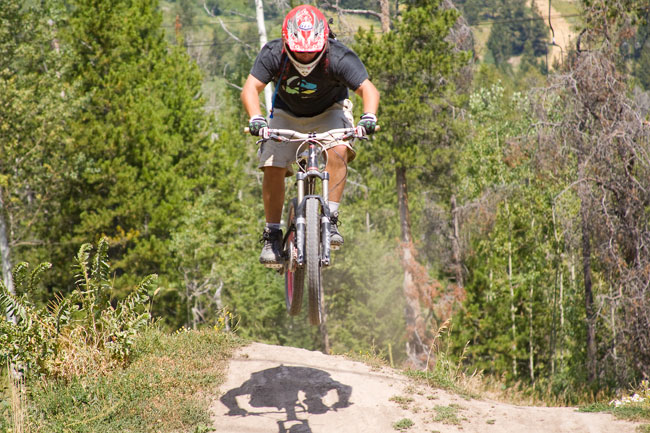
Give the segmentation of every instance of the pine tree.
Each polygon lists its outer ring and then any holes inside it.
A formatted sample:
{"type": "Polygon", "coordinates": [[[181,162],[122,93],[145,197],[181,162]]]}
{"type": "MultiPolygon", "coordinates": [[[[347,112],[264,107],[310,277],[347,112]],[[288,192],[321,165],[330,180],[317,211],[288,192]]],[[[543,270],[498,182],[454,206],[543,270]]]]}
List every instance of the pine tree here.
{"type": "Polygon", "coordinates": [[[175,266],[169,248],[171,233],[176,229],[204,179],[201,174],[210,173],[210,162],[203,157],[212,144],[207,133],[210,123],[203,111],[200,72],[180,47],[168,47],[164,39],[156,0],[118,1],[76,0],[71,3],[70,23],[65,39],[77,56],[75,66],[65,77],[85,94],[83,111],[72,126],[73,140],[66,149],[73,178],[69,185],[66,213],[68,226],[59,228],[62,241],[74,246],[107,234],[120,286],[136,283],[119,279],[125,270],[136,278],[154,272],[174,283],[172,272],[175,266]]]}
{"type": "Polygon", "coordinates": [[[0,105],[0,217],[4,221],[6,246],[2,252],[6,263],[5,277],[8,278],[9,262],[27,260],[40,262],[52,246],[51,227],[58,222],[63,200],[61,196],[66,182],[65,161],[61,151],[66,144],[67,123],[76,111],[77,105],[75,89],[60,79],[70,64],[69,53],[59,45],[58,28],[62,25],[63,7],[58,1],[44,1],[37,7],[30,7],[21,1],[7,0],[0,9],[0,105]]]}
{"type": "Polygon", "coordinates": [[[434,292],[417,282],[427,280],[426,271],[417,263],[412,231],[411,209],[408,198],[409,182],[424,171],[440,176],[449,168],[445,166],[444,147],[439,144],[447,141],[443,118],[449,115],[445,110],[449,106],[441,99],[450,86],[450,77],[469,59],[465,53],[455,51],[445,39],[458,16],[457,10],[441,9],[439,1],[412,2],[400,20],[395,22],[394,30],[377,39],[372,32],[359,32],[357,50],[369,71],[382,96],[380,111],[381,124],[383,129],[379,136],[381,144],[373,146],[367,157],[374,159],[375,164],[383,170],[384,175],[392,171],[395,181],[400,224],[402,257],[405,272],[404,291],[407,302],[406,323],[408,336],[407,353],[411,362],[417,366],[422,366],[427,360],[427,325],[421,310],[419,293],[434,292]]]}

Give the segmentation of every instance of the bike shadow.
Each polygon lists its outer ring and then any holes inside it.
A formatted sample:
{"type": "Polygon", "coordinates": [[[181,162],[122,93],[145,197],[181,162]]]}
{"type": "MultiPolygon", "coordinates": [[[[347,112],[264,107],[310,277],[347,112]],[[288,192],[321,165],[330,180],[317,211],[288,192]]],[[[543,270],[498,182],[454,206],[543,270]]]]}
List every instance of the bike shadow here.
{"type": "Polygon", "coordinates": [[[250,395],[249,406],[256,408],[276,408],[282,411],[286,411],[287,419],[278,421],[279,433],[312,433],[307,420],[297,418],[297,408],[310,414],[322,414],[351,406],[349,399],[352,391],[352,387],[335,381],[327,371],[306,367],[296,367],[280,365],[280,366],[252,373],[250,378],[239,387],[227,391],[219,400],[230,410],[226,415],[236,416],[261,415],[265,412],[250,412],[240,407],[237,401],[238,396],[250,395]],[[337,393],[338,401],[329,406],[322,400],[333,390],[337,393]],[[300,396],[301,391],[305,396],[300,396]],[[292,425],[287,429],[288,424],[292,425]]]}

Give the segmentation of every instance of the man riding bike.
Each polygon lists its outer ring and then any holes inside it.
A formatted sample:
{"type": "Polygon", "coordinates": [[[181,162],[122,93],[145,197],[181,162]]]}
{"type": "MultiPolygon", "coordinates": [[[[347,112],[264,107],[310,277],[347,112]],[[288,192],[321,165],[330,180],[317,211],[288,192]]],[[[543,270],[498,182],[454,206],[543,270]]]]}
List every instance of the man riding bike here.
{"type": "MultiPolygon", "coordinates": [[[[268,42],[260,51],[241,92],[241,99],[250,118],[249,129],[252,135],[259,136],[261,128],[291,129],[301,132],[324,132],[331,129],[353,127],[352,102],[348,99],[348,88],[360,95],[363,101],[363,113],[358,125],[364,128],[366,134],[374,133],[377,121],[376,115],[379,101],[379,93],[369,79],[364,65],[354,52],[336,39],[331,38],[328,24],[323,14],[314,6],[302,5],[291,10],[284,19],[281,38],[268,42]],[[274,82],[275,90],[269,124],[260,109],[259,95],[270,81],[274,82]]],[[[298,145],[269,141],[264,144],[260,150],[259,168],[263,171],[263,196],[266,224],[262,237],[264,244],[259,261],[267,267],[277,267],[281,265],[282,236],[281,219],[284,200],[284,178],[291,175],[291,168],[298,145]]],[[[345,184],[347,163],[355,158],[355,152],[349,144],[334,138],[325,143],[327,148],[327,170],[330,174],[329,204],[331,215],[331,244],[335,249],[343,244],[343,238],[338,230],[338,211],[345,184]]]]}

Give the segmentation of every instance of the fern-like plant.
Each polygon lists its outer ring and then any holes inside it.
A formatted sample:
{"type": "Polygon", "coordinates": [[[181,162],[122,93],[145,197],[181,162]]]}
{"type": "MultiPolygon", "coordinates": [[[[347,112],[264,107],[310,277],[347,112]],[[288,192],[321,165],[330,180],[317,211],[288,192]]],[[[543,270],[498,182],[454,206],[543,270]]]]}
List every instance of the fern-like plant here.
{"type": "Polygon", "coordinates": [[[115,365],[127,362],[132,351],[137,334],[151,322],[149,301],[156,291],[156,275],[148,276],[124,299],[111,304],[112,284],[108,255],[109,245],[107,239],[102,239],[98,244],[93,257],[93,245],[82,244],[76,257],[78,271],[74,290],[66,297],[56,295],[45,307],[37,308],[29,299],[29,295],[38,283],[40,275],[51,266],[46,262],[30,272],[28,264],[22,262],[14,268],[16,287],[23,296],[15,297],[0,282],[0,313],[4,312],[4,318],[0,318],[0,357],[8,359],[27,375],[43,375],[63,377],[105,371],[115,365]]]}
{"type": "Polygon", "coordinates": [[[43,271],[52,267],[49,263],[42,264],[29,273],[29,265],[23,262],[18,264],[14,269],[14,278],[15,284],[22,296],[18,297],[10,293],[4,284],[0,281],[0,312],[5,312],[0,320],[0,359],[5,359],[23,373],[28,371],[38,374],[43,373],[45,369],[45,361],[56,353],[56,331],[55,320],[47,313],[46,309],[39,309],[28,299],[28,295],[38,282],[43,271]]]}

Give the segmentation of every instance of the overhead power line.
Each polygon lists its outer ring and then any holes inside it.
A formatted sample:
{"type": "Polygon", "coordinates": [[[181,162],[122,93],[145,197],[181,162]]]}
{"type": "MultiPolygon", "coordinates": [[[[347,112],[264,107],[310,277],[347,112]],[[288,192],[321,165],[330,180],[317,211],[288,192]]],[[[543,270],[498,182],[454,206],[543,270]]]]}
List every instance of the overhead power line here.
{"type": "MultiPolygon", "coordinates": [[[[485,26],[494,24],[507,23],[525,22],[534,21],[543,21],[548,18],[540,16],[538,17],[517,18],[509,19],[497,19],[480,21],[472,25],[475,26],[485,26]]],[[[578,17],[582,14],[571,14],[563,15],[561,14],[551,15],[551,18],[569,18],[578,17]]]]}
{"type": "MultiPolygon", "coordinates": [[[[240,20],[223,20],[224,23],[229,24],[235,24],[244,23],[255,24],[249,20],[246,20],[242,19],[240,20]]],[[[183,27],[188,27],[192,28],[201,27],[212,26],[219,23],[204,23],[202,24],[193,24],[183,25],[183,27]]],[[[170,28],[174,28],[176,24],[162,24],[161,27],[170,28]]]]}
{"type": "MultiPolygon", "coordinates": [[[[482,20],[471,25],[473,26],[484,26],[501,23],[510,23],[543,20],[547,20],[549,16],[545,17],[537,17],[516,18],[508,19],[497,19],[499,18],[482,20]]],[[[254,23],[252,20],[239,19],[235,20],[223,20],[223,24],[238,24],[245,23],[253,25],[254,23]]],[[[552,15],[549,17],[553,19],[558,18],[572,18],[581,16],[581,14],[558,14],[552,15]]],[[[202,24],[195,24],[185,25],[182,27],[186,28],[207,27],[216,25],[218,23],[206,23],[202,24]]],[[[173,28],[175,24],[162,24],[161,26],[165,28],[173,28]]],[[[375,33],[382,33],[381,30],[375,33]]],[[[339,31],[337,34],[341,34],[339,31]]]]}
{"type": "MultiPolygon", "coordinates": [[[[546,17],[531,17],[507,19],[490,19],[477,22],[472,25],[475,26],[487,26],[497,24],[515,23],[520,22],[543,21],[550,18],[572,18],[582,16],[579,14],[557,14],[546,17]]],[[[232,42],[228,41],[217,42],[211,41],[198,41],[196,42],[186,43],[182,44],[186,47],[202,47],[223,46],[232,45],[232,42]]],[[[236,20],[222,21],[225,23],[245,23],[254,24],[249,20],[236,20]]],[[[355,35],[357,32],[337,32],[337,35],[350,37],[355,35]]],[[[209,24],[195,24],[184,26],[185,27],[204,27],[214,25],[211,23],[209,24]]],[[[381,29],[377,29],[372,32],[378,34],[383,33],[381,29]]],[[[162,27],[173,27],[173,25],[162,25],[162,27]]]]}

